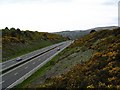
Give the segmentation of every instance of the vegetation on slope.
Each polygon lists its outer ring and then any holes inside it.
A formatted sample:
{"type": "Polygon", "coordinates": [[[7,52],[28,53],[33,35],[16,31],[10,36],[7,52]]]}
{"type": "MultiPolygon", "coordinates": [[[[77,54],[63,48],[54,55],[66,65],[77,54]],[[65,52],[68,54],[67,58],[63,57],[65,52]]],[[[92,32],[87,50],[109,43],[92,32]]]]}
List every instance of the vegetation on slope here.
{"type": "MultiPolygon", "coordinates": [[[[86,49],[91,49],[95,51],[96,51],[88,61],[80,63],[77,64],[66,73],[49,78],[42,84],[36,86],[39,88],[64,88],[68,89],[79,88],[119,88],[120,90],[120,28],[115,29],[110,31],[108,30],[104,30],[100,31],[91,33],[80,39],[75,41],[69,48],[69,49],[74,48],[78,48],[82,47],[82,51],[86,51],[86,49]]],[[[69,51],[66,50],[61,56],[64,56],[65,52],[67,54],[69,51]]],[[[77,49],[73,52],[79,52],[80,49],[77,49]]],[[[67,57],[70,55],[66,56],[67,57]]]]}
{"type": "Polygon", "coordinates": [[[67,37],[74,40],[75,39],[82,37],[85,35],[87,35],[89,32],[89,30],[82,31],[78,30],[79,31],[68,31],[56,32],[56,34],[63,35],[61,36],[67,37]]]}
{"type": "Polygon", "coordinates": [[[2,55],[3,55],[2,58],[3,61],[8,60],[10,59],[26,53],[39,49],[43,47],[57,43],[63,41],[67,40],[67,38],[63,38],[62,36],[58,35],[45,32],[39,32],[35,31],[35,32],[27,30],[28,31],[21,31],[18,27],[18,29],[13,28],[9,29],[7,27],[4,29],[2,29],[2,52],[3,50],[2,55]]]}
{"type": "Polygon", "coordinates": [[[99,27],[93,28],[86,30],[79,30],[69,31],[55,32],[57,34],[61,35],[65,37],[67,37],[74,40],[77,39],[78,39],[90,33],[91,30],[99,31],[100,30],[109,29],[110,30],[118,28],[118,26],[109,26],[105,27],[99,27]]]}

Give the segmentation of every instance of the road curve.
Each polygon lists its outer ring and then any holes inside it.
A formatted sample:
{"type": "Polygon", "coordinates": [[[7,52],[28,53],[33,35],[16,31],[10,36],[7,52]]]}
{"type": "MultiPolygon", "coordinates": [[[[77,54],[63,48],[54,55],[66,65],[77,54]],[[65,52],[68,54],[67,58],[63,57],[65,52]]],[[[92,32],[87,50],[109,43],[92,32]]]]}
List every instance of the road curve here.
{"type": "Polygon", "coordinates": [[[2,89],[5,89],[9,87],[9,88],[13,87],[16,83],[18,81],[24,76],[28,74],[26,73],[28,73],[33,70],[35,70],[33,69],[39,66],[41,66],[39,68],[43,66],[43,65],[51,59],[48,59],[52,56],[57,55],[55,54],[61,51],[72,43],[72,41],[66,41],[68,42],[64,42],[61,46],[58,47],[62,50],[58,51],[58,48],[54,48],[54,49],[47,52],[37,57],[30,61],[29,61],[26,63],[17,67],[18,68],[15,68],[9,72],[3,75],[2,78],[2,82],[0,84],[2,84],[2,89]]]}
{"type": "Polygon", "coordinates": [[[23,59],[23,60],[18,62],[17,63],[16,58],[6,61],[2,63],[2,67],[1,71],[3,71],[13,66],[15,66],[15,65],[28,60],[29,59],[40,54],[44,53],[44,52],[49,50],[60,45],[64,43],[64,42],[56,44],[49,46],[48,46],[44,48],[34,51],[24,55],[23,55],[19,57],[23,59]]]}

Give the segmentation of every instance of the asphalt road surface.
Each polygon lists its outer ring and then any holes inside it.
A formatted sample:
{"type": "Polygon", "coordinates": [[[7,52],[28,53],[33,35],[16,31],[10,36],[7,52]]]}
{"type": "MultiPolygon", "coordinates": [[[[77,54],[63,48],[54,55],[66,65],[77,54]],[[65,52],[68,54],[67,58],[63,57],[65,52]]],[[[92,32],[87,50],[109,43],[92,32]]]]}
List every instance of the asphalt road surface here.
{"type": "MultiPolygon", "coordinates": [[[[21,65],[6,73],[2,76],[1,75],[2,79],[2,83],[1,81],[0,84],[1,84],[3,89],[7,88],[8,87],[12,84],[14,83],[22,77],[32,70],[36,67],[40,65],[42,66],[43,62],[44,62],[49,58],[58,52],[58,47],[54,48],[54,49],[47,52],[31,60],[26,63],[21,65]]],[[[66,41],[68,42],[64,42],[63,44],[59,46],[60,50],[61,50],[67,46],[68,46],[73,42],[71,41],[66,41]]]]}
{"type": "Polygon", "coordinates": [[[6,61],[2,63],[2,70],[4,70],[19,63],[29,59],[30,58],[34,56],[42,53],[51,49],[64,43],[66,42],[62,42],[62,43],[55,44],[41,49],[37,50],[27,54],[20,56],[21,59],[22,57],[22,61],[16,61],[16,58],[6,61]]]}

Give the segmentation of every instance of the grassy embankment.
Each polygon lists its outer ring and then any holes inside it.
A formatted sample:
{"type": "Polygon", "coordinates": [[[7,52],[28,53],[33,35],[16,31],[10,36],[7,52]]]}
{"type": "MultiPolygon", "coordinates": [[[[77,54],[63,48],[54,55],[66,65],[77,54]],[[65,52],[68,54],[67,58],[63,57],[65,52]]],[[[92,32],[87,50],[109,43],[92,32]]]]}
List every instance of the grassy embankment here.
{"type": "Polygon", "coordinates": [[[67,48],[62,52],[51,60],[52,61],[48,63],[39,70],[29,78],[19,85],[16,87],[23,88],[64,88],[68,89],[79,88],[120,88],[120,61],[119,63],[120,57],[120,28],[109,31],[110,30],[105,30],[97,32],[94,32],[80,39],[75,41],[72,45],[67,48]]]}
{"type": "Polygon", "coordinates": [[[3,50],[2,55],[2,61],[5,61],[16,57],[22,55],[33,51],[47,46],[57,43],[67,40],[68,39],[61,37],[63,36],[58,35],[45,32],[40,32],[34,31],[36,32],[30,31],[21,31],[20,29],[16,29],[12,28],[11,29],[5,28],[6,29],[2,29],[2,52],[3,50]]]}
{"type": "MultiPolygon", "coordinates": [[[[79,88],[119,88],[120,90],[120,28],[117,29],[111,30],[103,30],[98,32],[94,32],[80,39],[75,41],[69,48],[70,49],[76,48],[76,51],[75,49],[74,54],[81,52],[81,50],[82,48],[85,53],[87,50],[91,50],[95,51],[89,59],[84,62],[78,62],[67,72],[63,72],[65,73],[61,74],[54,76],[54,75],[49,78],[42,84],[37,84],[33,87],[42,88],[64,88],[68,89],[79,88]]],[[[77,61],[81,60],[82,57],[86,57],[88,55],[84,55],[80,58],[76,58],[79,60],[77,61]]],[[[70,51],[66,51],[60,56],[65,56],[65,53],[67,53],[70,51]]],[[[28,87],[32,87],[33,82],[28,85],[30,86],[28,87]]],[[[76,57],[72,58],[72,59],[74,63],[75,58],[76,57]]],[[[67,60],[68,63],[70,61],[66,59],[65,59],[63,60],[67,60]]],[[[71,55],[70,53],[69,57],[71,55]]],[[[69,58],[68,55],[67,58],[69,58]]],[[[60,60],[61,61],[64,59],[60,60]]]]}
{"type": "Polygon", "coordinates": [[[43,82],[46,79],[53,75],[60,74],[67,71],[68,70],[77,63],[85,62],[86,61],[91,57],[92,53],[94,53],[94,51],[83,47],[82,48],[80,47],[76,47],[74,48],[68,47],[56,56],[49,62],[44,66],[37,71],[30,77],[16,87],[17,88],[26,88],[30,87],[30,88],[34,88],[34,84],[33,87],[31,85],[31,83],[37,81],[35,80],[43,79],[39,81],[43,82]],[[79,60],[77,59],[82,58],[79,60]],[[46,74],[49,76],[44,75],[46,74]],[[48,72],[50,73],[47,73],[48,72]]]}
{"type": "Polygon", "coordinates": [[[58,55],[55,57],[43,66],[33,74],[21,83],[14,87],[17,88],[27,88],[27,85],[28,87],[30,83],[36,80],[38,79],[36,78],[39,78],[41,76],[48,70],[53,66],[54,66],[54,65],[56,61],[56,58],[60,55],[58,55]]]}

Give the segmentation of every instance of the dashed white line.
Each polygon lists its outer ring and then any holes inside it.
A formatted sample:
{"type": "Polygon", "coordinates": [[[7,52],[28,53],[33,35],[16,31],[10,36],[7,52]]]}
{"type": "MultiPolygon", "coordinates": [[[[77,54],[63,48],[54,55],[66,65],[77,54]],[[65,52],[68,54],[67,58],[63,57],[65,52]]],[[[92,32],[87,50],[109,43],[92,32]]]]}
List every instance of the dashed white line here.
{"type": "Polygon", "coordinates": [[[6,81],[2,81],[1,83],[0,81],[0,84],[4,83],[6,81]]]}
{"type": "Polygon", "coordinates": [[[36,62],[32,63],[35,64],[35,63],[36,62]]]}
{"type": "Polygon", "coordinates": [[[19,74],[17,73],[13,74],[15,75],[19,74]]]}
{"type": "Polygon", "coordinates": [[[3,68],[5,65],[2,65],[3,68]]]}
{"type": "Polygon", "coordinates": [[[25,67],[26,70],[28,67],[25,67]]]}

